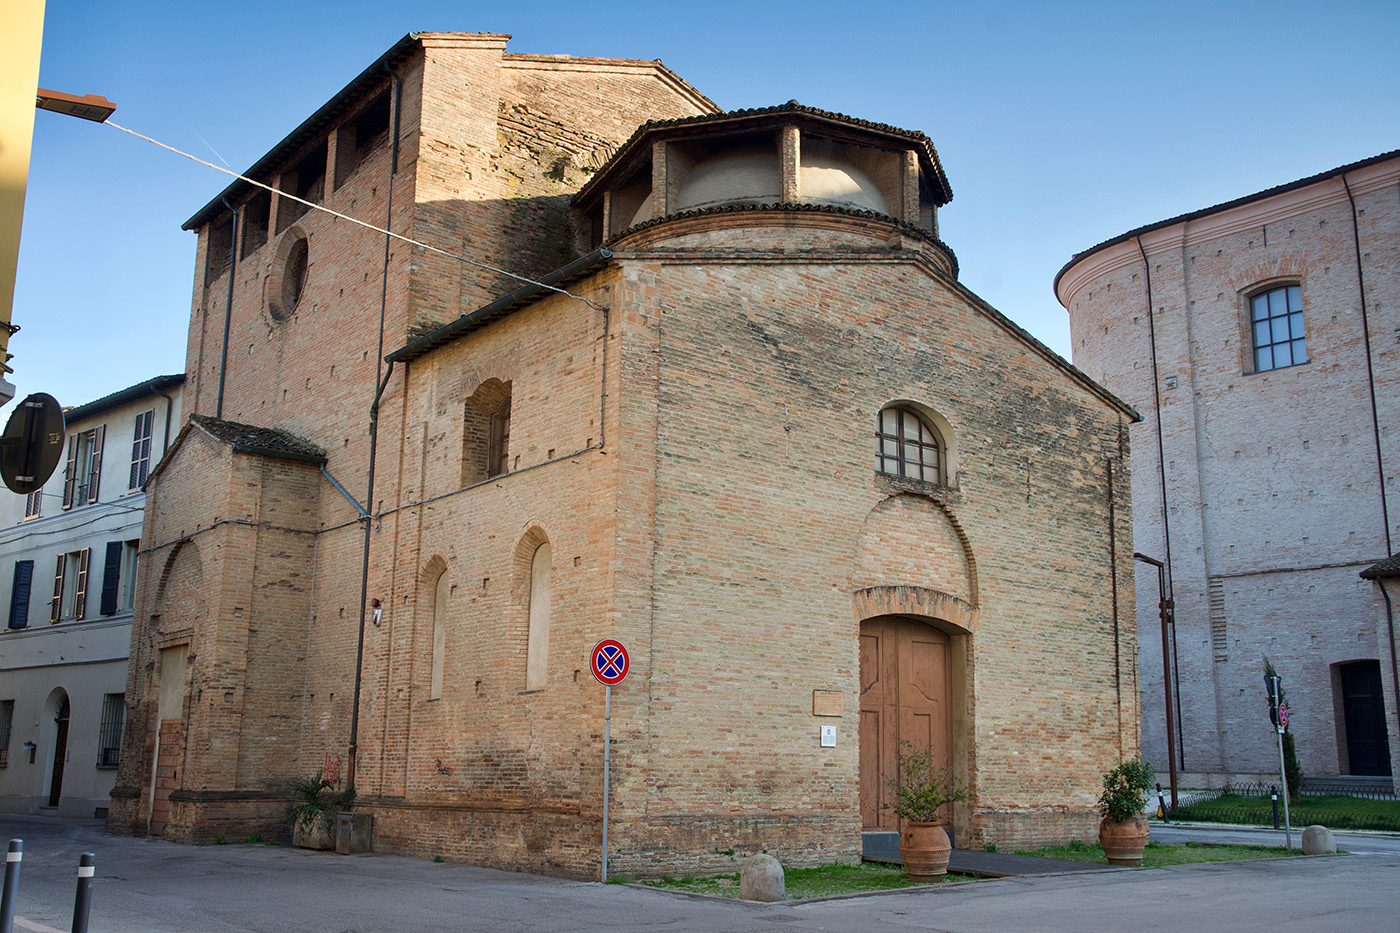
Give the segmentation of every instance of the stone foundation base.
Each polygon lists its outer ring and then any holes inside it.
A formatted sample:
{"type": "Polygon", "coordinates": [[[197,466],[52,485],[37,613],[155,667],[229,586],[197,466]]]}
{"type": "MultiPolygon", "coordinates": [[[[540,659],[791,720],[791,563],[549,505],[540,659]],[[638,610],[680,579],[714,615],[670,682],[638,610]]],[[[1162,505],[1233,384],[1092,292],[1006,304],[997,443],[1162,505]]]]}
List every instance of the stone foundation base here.
{"type": "Polygon", "coordinates": [[[1041,809],[1028,808],[1009,810],[979,810],[973,812],[971,831],[967,839],[958,838],[959,848],[978,849],[993,843],[1001,850],[1036,849],[1050,846],[1063,845],[1075,840],[1087,843],[1096,842],[1100,814],[1091,809],[1047,808],[1041,809]]]}

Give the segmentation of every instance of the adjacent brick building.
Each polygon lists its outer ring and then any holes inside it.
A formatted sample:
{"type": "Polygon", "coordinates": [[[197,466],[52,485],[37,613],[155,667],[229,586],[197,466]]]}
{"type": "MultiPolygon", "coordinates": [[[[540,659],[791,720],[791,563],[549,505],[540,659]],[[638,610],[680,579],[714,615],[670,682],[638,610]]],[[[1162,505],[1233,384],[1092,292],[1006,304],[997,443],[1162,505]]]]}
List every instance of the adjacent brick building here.
{"type": "MultiPolygon", "coordinates": [[[[1083,370],[1148,414],[1133,433],[1134,531],[1137,550],[1169,564],[1175,607],[1173,678],[1179,690],[1180,767],[1212,780],[1277,774],[1278,755],[1262,683],[1265,655],[1284,679],[1301,767],[1308,776],[1366,775],[1380,778],[1400,772],[1394,620],[1362,570],[1394,553],[1400,514],[1393,495],[1400,456],[1400,353],[1400,154],[1392,152],[1129,232],[1075,256],[1056,278],[1057,295],[1070,314],[1074,359],[1083,370]]],[[[1137,579],[1144,747],[1153,762],[1166,766],[1165,698],[1156,575],[1145,566],[1137,579]]]]}
{"type": "Polygon", "coordinates": [[[958,284],[955,255],[937,236],[937,214],[952,192],[926,136],[795,104],[726,114],[658,63],[508,54],[504,35],[409,35],[249,171],[277,194],[238,182],[189,221],[200,242],[188,361],[192,418],[150,484],[142,597],[132,649],[128,754],[109,825],[189,841],[286,832],[289,782],[324,769],[346,781],[353,741],[356,808],[373,814],[376,849],[583,875],[596,873],[601,832],[604,689],[589,676],[589,648],[606,636],[628,645],[633,671],[612,693],[611,849],[614,870],[635,873],[728,866],[734,853],[766,848],[794,865],[859,857],[863,831],[894,828],[883,803],[898,740],[929,743],[975,796],[950,814],[961,844],[1027,844],[1092,836],[1100,774],[1138,748],[1126,406],[958,284]],[[425,244],[394,240],[284,198],[285,191],[425,244]],[[541,285],[505,279],[499,269],[543,276],[541,285]]]}

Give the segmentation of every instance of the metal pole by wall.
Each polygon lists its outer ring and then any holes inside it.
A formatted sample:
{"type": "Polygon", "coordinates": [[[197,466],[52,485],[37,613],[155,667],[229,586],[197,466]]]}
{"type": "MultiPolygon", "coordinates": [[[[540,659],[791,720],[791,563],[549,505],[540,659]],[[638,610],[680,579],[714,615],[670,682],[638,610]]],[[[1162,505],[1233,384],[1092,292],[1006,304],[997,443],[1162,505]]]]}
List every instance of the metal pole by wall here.
{"type": "Polygon", "coordinates": [[[11,839],[7,853],[3,886],[3,893],[0,897],[0,933],[12,933],[15,908],[15,899],[22,858],[23,843],[21,839],[11,839]]]}
{"type": "Polygon", "coordinates": [[[1173,602],[1167,595],[1164,563],[1136,552],[1135,559],[1153,566],[1157,569],[1159,580],[1159,614],[1162,642],[1167,747],[1169,760],[1169,778],[1172,807],[1178,807],[1178,780],[1175,747],[1174,711],[1168,627],[1172,619],[1173,602]]]}

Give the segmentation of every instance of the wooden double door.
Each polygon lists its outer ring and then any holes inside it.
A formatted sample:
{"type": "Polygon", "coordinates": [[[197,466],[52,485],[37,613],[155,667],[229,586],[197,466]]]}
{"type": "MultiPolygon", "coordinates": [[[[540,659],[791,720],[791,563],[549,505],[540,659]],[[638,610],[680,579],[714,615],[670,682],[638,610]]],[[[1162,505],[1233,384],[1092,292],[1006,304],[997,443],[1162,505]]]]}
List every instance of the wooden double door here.
{"type": "Polygon", "coordinates": [[[932,748],[937,766],[947,774],[951,767],[950,664],[950,641],[947,635],[923,623],[903,617],[885,616],[860,623],[860,711],[859,732],[860,804],[863,826],[869,830],[899,830],[899,820],[888,808],[894,796],[890,783],[896,777],[901,743],[906,741],[917,751],[932,748]]]}

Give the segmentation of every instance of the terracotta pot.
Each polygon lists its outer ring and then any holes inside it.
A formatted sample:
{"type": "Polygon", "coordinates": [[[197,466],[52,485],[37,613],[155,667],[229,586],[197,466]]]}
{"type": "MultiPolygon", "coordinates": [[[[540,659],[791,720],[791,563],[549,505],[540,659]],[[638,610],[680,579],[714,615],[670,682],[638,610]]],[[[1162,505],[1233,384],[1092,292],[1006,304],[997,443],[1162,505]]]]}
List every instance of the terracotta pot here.
{"type": "Polygon", "coordinates": [[[946,874],[951,852],[951,847],[948,836],[941,823],[930,822],[907,821],[900,837],[900,852],[906,874],[912,879],[935,878],[946,874]]]}
{"type": "Polygon", "coordinates": [[[1139,817],[1126,821],[1116,821],[1106,817],[1100,822],[1099,833],[1099,840],[1109,864],[1135,867],[1141,864],[1145,845],[1147,841],[1149,829],[1146,820],[1139,817]]]}

